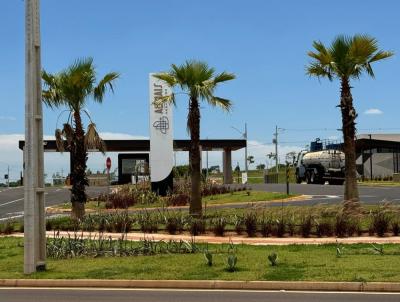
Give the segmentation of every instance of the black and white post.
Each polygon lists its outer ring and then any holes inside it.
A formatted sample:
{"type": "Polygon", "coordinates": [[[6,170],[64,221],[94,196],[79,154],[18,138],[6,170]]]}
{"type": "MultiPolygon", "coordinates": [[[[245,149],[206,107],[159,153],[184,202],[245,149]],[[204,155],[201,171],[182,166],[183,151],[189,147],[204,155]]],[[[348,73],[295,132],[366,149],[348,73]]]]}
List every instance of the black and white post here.
{"type": "Polygon", "coordinates": [[[25,124],[24,171],[24,273],[28,274],[45,269],[46,247],[44,201],[45,196],[44,185],[43,130],[41,92],[41,66],[40,43],[40,23],[39,0],[25,0],[25,107],[25,124]]]}

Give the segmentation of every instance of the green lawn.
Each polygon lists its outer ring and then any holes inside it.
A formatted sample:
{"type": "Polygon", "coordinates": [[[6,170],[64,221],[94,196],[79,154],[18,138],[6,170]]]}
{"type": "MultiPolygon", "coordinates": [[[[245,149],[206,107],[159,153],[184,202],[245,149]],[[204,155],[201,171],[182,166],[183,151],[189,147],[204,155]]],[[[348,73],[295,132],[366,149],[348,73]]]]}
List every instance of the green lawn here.
{"type": "Polygon", "coordinates": [[[369,245],[346,245],[340,258],[336,257],[336,245],[331,245],[253,246],[237,245],[237,271],[231,272],[226,271],[227,245],[221,246],[210,245],[208,249],[214,252],[214,266],[208,267],[205,263],[203,254],[177,254],[150,256],[96,258],[81,258],[61,260],[48,259],[47,263],[48,271],[27,276],[23,275],[23,240],[19,238],[0,238],[0,278],[30,278],[83,279],[87,278],[94,279],[176,279],[199,280],[280,280],[335,281],[400,281],[400,245],[384,245],[384,255],[377,255],[372,252],[369,245]],[[278,255],[278,266],[272,267],[267,262],[267,255],[275,251],[278,255]]]}
{"type": "Polygon", "coordinates": [[[203,203],[207,201],[207,205],[214,204],[238,203],[265,201],[279,200],[290,197],[299,196],[297,195],[288,195],[284,193],[271,192],[255,191],[248,191],[249,193],[245,191],[236,192],[211,196],[203,198],[203,203]]]}

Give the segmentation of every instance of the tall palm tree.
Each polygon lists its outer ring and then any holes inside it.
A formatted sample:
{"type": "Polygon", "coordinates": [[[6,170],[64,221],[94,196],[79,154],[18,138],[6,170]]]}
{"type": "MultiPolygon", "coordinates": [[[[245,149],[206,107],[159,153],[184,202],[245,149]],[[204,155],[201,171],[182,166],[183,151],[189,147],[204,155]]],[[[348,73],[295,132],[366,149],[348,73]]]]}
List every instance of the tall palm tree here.
{"type": "MultiPolygon", "coordinates": [[[[202,216],[201,188],[200,190],[201,182],[200,151],[199,147],[200,133],[200,102],[205,101],[214,106],[219,106],[224,110],[229,111],[231,107],[231,102],[230,100],[214,96],[214,92],[216,88],[220,83],[235,79],[235,74],[224,72],[216,74],[214,68],[210,68],[207,63],[193,60],[187,61],[183,64],[179,66],[172,64],[170,72],[156,74],[155,77],[164,81],[171,87],[179,87],[182,93],[187,94],[189,98],[188,103],[189,110],[187,120],[187,129],[191,137],[191,144],[189,153],[191,180],[191,192],[190,213],[195,216],[202,216]]],[[[174,94],[159,99],[158,102],[170,102],[175,104],[175,92],[174,94]]]]}
{"type": "Polygon", "coordinates": [[[371,64],[390,57],[394,54],[392,52],[379,50],[377,40],[367,35],[355,35],[352,37],[341,35],[334,39],[331,45],[327,48],[321,41],[314,41],[313,46],[315,50],[307,53],[313,59],[307,68],[307,74],[311,76],[315,76],[319,78],[327,78],[332,82],[336,77],[341,83],[341,94],[339,107],[342,115],[342,129],[344,142],[345,164],[345,185],[344,200],[350,202],[354,202],[358,203],[359,198],[356,175],[356,162],[355,141],[356,125],[355,121],[357,116],[353,103],[350,80],[355,79],[359,79],[364,72],[373,78],[374,74],[371,64]]]}
{"type": "Polygon", "coordinates": [[[113,92],[113,83],[119,77],[118,73],[112,72],[107,74],[96,84],[96,72],[92,58],[77,59],[73,64],[66,69],[56,74],[50,74],[43,70],[42,77],[44,84],[42,98],[45,104],[51,108],[67,107],[65,111],[70,112],[67,121],[63,125],[62,129],[56,129],[55,133],[58,151],[68,150],[71,154],[71,174],[72,187],[71,191],[72,217],[77,219],[81,219],[85,212],[85,203],[88,199],[84,189],[88,184],[86,173],[86,164],[88,156],[88,149],[98,149],[103,152],[105,147],[96,129],[96,125],[92,121],[88,113],[84,108],[89,99],[93,99],[95,102],[102,103],[106,91],[109,89],[113,92]],[[86,133],[85,132],[82,120],[82,114],[89,116],[89,122],[86,133]]]}

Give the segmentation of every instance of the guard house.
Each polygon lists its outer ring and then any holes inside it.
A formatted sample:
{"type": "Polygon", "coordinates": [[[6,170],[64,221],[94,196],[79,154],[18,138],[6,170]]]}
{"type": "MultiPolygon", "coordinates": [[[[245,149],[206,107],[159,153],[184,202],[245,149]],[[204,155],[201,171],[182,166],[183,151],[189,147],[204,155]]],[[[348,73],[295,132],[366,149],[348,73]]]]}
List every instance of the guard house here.
{"type": "MultiPolygon", "coordinates": [[[[107,152],[112,152],[123,153],[132,152],[129,154],[122,154],[118,157],[119,183],[128,183],[131,176],[128,172],[124,174],[123,167],[124,169],[123,161],[125,160],[127,164],[125,168],[127,172],[129,169],[129,162],[133,160],[140,160],[148,163],[149,159],[150,145],[150,140],[146,139],[147,140],[104,140],[107,152]]],[[[232,152],[246,147],[246,139],[207,139],[205,140],[200,140],[200,146],[202,151],[222,151],[223,175],[224,184],[233,184],[232,167],[232,152]]],[[[191,143],[189,139],[173,140],[173,147],[174,151],[188,151],[191,143]]],[[[44,152],[59,152],[57,148],[55,140],[44,140],[44,152]]],[[[19,141],[19,148],[23,151],[25,143],[24,141],[19,141]]]]}
{"type": "Polygon", "coordinates": [[[400,181],[399,175],[400,171],[400,134],[361,134],[357,136],[356,146],[357,168],[358,174],[364,179],[388,179],[392,177],[395,180],[400,181]]]}

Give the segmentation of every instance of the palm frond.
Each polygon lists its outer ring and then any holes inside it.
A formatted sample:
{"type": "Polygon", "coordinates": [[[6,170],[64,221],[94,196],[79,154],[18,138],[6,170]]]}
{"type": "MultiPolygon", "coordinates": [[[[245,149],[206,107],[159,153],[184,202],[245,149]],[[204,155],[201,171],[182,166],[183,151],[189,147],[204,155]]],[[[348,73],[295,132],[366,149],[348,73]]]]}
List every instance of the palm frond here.
{"type": "Polygon", "coordinates": [[[224,82],[235,79],[236,78],[235,74],[231,73],[223,72],[214,77],[213,82],[216,84],[223,82],[224,82]]]}
{"type": "Polygon", "coordinates": [[[335,38],[329,48],[325,47],[321,42],[314,41],[313,46],[316,51],[315,52],[311,51],[307,53],[314,61],[310,63],[307,69],[307,74],[319,77],[328,77],[331,81],[333,77],[342,78],[350,78],[359,79],[364,72],[374,78],[374,74],[371,63],[387,58],[393,55],[393,52],[383,51],[378,49],[378,44],[376,39],[367,35],[362,35],[358,34],[353,36],[340,35],[335,38]]]}
{"type": "Polygon", "coordinates": [[[371,63],[385,59],[389,58],[394,55],[394,52],[388,51],[379,51],[375,53],[369,61],[369,63],[371,63]]]}
{"type": "Polygon", "coordinates": [[[324,66],[318,62],[313,62],[308,65],[306,73],[310,76],[315,76],[319,78],[327,77],[331,82],[333,79],[333,74],[327,66],[324,66]]]}
{"type": "Polygon", "coordinates": [[[99,134],[96,129],[96,125],[93,123],[89,123],[85,136],[85,145],[86,149],[97,149],[104,154],[105,150],[105,145],[103,141],[100,137],[99,134]]]}
{"type": "Polygon", "coordinates": [[[103,77],[103,78],[94,89],[93,92],[94,100],[100,103],[102,102],[104,95],[106,91],[107,87],[112,91],[110,92],[114,92],[113,84],[120,76],[120,74],[115,72],[111,72],[107,74],[103,77]]]}
{"type": "Polygon", "coordinates": [[[177,84],[177,80],[173,74],[169,73],[159,73],[157,74],[153,74],[154,77],[161,80],[165,82],[171,87],[173,87],[177,84]]]}
{"type": "Polygon", "coordinates": [[[57,150],[62,153],[64,150],[64,142],[62,132],[60,129],[56,129],[55,134],[57,150]]]}
{"type": "Polygon", "coordinates": [[[155,101],[152,103],[156,106],[157,106],[161,105],[165,103],[169,103],[174,105],[176,106],[175,98],[175,94],[173,92],[172,94],[164,96],[158,97],[156,97],[155,101]]]}
{"type": "Polygon", "coordinates": [[[213,98],[207,99],[208,103],[213,106],[217,106],[223,109],[223,110],[228,112],[231,111],[232,107],[232,103],[230,100],[219,97],[215,97],[215,95],[213,98]]]}
{"type": "Polygon", "coordinates": [[[74,138],[74,134],[75,132],[71,125],[69,123],[65,123],[63,126],[62,134],[63,136],[67,141],[68,146],[70,146],[74,138]]]}

